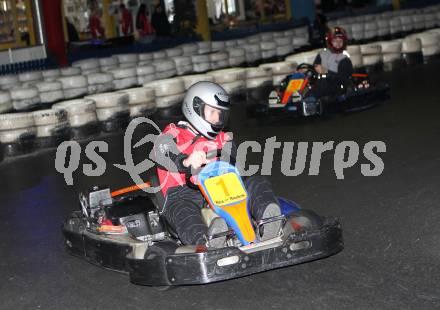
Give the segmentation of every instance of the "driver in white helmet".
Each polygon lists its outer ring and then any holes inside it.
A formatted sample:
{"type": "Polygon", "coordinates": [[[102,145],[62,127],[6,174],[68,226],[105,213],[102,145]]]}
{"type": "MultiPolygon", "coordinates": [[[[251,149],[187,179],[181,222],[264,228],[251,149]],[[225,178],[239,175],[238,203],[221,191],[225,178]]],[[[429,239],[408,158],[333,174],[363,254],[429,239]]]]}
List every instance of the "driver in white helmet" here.
{"type": "MultiPolygon", "coordinates": [[[[200,191],[192,189],[186,185],[185,173],[193,169],[197,169],[210,161],[207,157],[207,152],[221,149],[228,159],[234,159],[236,155],[236,148],[229,135],[222,131],[228,120],[230,105],[230,99],[225,90],[217,84],[210,82],[198,82],[189,88],[184,98],[182,108],[186,121],[182,121],[177,124],[169,124],[155,142],[154,148],[156,160],[158,164],[157,172],[165,201],[160,211],[184,245],[195,245],[206,244],[207,237],[228,230],[227,224],[222,218],[218,217],[213,220],[209,228],[205,224],[202,218],[201,209],[205,203],[204,199],[200,191]]],[[[256,221],[280,215],[281,211],[270,184],[266,179],[260,176],[248,177],[244,182],[249,196],[250,213],[256,221]]],[[[281,224],[279,220],[265,225],[261,240],[267,240],[276,236],[279,232],[281,224]]],[[[212,239],[208,246],[219,248],[225,246],[226,237],[212,239]]]]}

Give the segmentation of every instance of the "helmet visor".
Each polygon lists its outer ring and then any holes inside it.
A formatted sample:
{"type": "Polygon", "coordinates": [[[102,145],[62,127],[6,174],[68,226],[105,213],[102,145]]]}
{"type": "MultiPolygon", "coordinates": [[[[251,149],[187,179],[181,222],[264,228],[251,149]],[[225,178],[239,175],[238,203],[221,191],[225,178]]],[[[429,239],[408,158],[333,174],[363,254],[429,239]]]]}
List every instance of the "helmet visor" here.
{"type": "Polygon", "coordinates": [[[229,116],[229,109],[222,109],[203,103],[200,110],[202,118],[212,125],[218,127],[224,127],[226,124],[228,120],[229,116]]]}

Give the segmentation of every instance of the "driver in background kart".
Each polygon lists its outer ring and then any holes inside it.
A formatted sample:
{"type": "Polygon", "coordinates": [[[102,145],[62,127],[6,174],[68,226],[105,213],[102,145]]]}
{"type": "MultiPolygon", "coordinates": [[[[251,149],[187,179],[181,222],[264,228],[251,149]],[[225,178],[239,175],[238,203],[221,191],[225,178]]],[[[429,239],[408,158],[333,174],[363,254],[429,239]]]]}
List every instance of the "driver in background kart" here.
{"type": "Polygon", "coordinates": [[[313,64],[315,71],[319,74],[319,78],[316,80],[316,84],[313,90],[313,94],[317,97],[320,97],[334,94],[346,88],[353,72],[353,66],[348,54],[345,51],[347,44],[347,36],[345,30],[340,27],[334,27],[328,31],[325,39],[326,41],[327,48],[321,51],[316,57],[313,64]]]}
{"type": "MultiPolygon", "coordinates": [[[[165,201],[160,211],[184,245],[206,245],[206,237],[229,230],[223,218],[217,217],[212,220],[209,229],[202,219],[201,209],[206,203],[200,191],[190,188],[186,183],[185,174],[210,162],[205,153],[213,150],[222,149],[222,160],[229,161],[232,165],[236,154],[236,147],[229,135],[222,131],[228,119],[230,104],[229,96],[221,86],[211,82],[198,82],[189,88],[184,98],[182,108],[186,121],[182,121],[177,124],[172,123],[167,126],[155,142],[154,149],[155,158],[158,165],[157,171],[165,201]]],[[[269,182],[261,176],[254,176],[243,180],[249,197],[250,214],[257,221],[275,216],[281,215],[280,207],[269,182]]],[[[280,220],[264,225],[264,230],[261,240],[269,240],[278,234],[281,225],[280,220]]],[[[225,246],[226,237],[212,239],[207,246],[218,248],[225,246]]]]}

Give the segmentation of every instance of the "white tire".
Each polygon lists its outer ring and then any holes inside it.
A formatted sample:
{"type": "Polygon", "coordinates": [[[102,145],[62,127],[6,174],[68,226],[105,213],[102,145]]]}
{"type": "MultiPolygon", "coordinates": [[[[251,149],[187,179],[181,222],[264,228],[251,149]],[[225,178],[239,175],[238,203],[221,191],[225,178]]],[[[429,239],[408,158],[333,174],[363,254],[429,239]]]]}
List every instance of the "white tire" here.
{"type": "Polygon", "coordinates": [[[108,108],[115,107],[123,105],[128,105],[129,101],[129,97],[128,94],[120,92],[108,92],[110,93],[105,93],[97,94],[89,96],[86,96],[85,99],[90,99],[94,101],[97,109],[108,108]]]}
{"type": "Polygon", "coordinates": [[[191,56],[192,62],[193,64],[206,63],[210,61],[210,59],[209,55],[193,55],[191,56]]]}
{"type": "Polygon", "coordinates": [[[110,73],[111,70],[114,70],[119,68],[116,66],[103,66],[105,67],[101,67],[101,72],[106,73],[110,73]]]}
{"type": "Polygon", "coordinates": [[[260,44],[248,44],[247,46],[245,45],[241,48],[244,48],[246,50],[246,54],[255,53],[260,53],[261,51],[261,49],[260,44]]]}
{"type": "Polygon", "coordinates": [[[17,111],[25,111],[37,107],[40,102],[40,100],[39,96],[35,97],[26,99],[18,100],[12,100],[12,104],[13,108],[17,111]]]}
{"type": "Polygon", "coordinates": [[[348,55],[353,55],[357,54],[355,55],[361,54],[361,49],[360,45],[350,45],[348,46],[347,47],[347,52],[350,54],[348,55]]]}
{"type": "Polygon", "coordinates": [[[174,79],[170,79],[158,80],[153,82],[147,83],[143,85],[145,87],[154,89],[155,94],[156,98],[159,97],[174,95],[180,94],[184,92],[185,92],[185,86],[183,80],[179,78],[172,78],[174,79]]]}
{"type": "Polygon", "coordinates": [[[265,50],[267,51],[263,51],[262,50],[261,55],[263,59],[268,59],[276,56],[276,50],[265,50]]]}
{"type": "Polygon", "coordinates": [[[97,122],[97,116],[95,111],[89,113],[77,114],[69,116],[69,122],[70,126],[74,128],[97,122]]]}
{"type": "Polygon", "coordinates": [[[246,88],[255,88],[260,87],[264,85],[272,84],[272,76],[268,76],[266,77],[261,77],[257,78],[249,79],[246,80],[246,88]]]}
{"type": "Polygon", "coordinates": [[[65,68],[61,68],[60,71],[61,72],[61,76],[65,77],[72,76],[76,76],[81,74],[81,69],[79,68],[72,67],[69,67],[65,68]]]}
{"type": "Polygon", "coordinates": [[[257,67],[247,68],[246,71],[246,79],[262,78],[266,78],[266,77],[271,79],[273,74],[272,71],[273,70],[269,67],[263,67],[259,66],[261,67],[257,67]]]}
{"type": "Polygon", "coordinates": [[[11,98],[10,92],[4,91],[0,91],[0,104],[3,104],[10,103],[12,99],[11,98]]]}
{"type": "Polygon", "coordinates": [[[247,51],[246,56],[246,61],[249,62],[254,62],[259,60],[263,58],[262,57],[261,52],[250,52],[248,53],[247,51]]]}
{"type": "Polygon", "coordinates": [[[371,43],[373,44],[365,44],[360,46],[362,55],[374,55],[379,54],[382,52],[381,49],[381,45],[380,45],[376,43],[371,43]]]}
{"type": "Polygon", "coordinates": [[[363,58],[361,54],[355,54],[350,56],[350,59],[352,63],[354,68],[360,68],[364,66],[363,62],[363,58]]]}
{"type": "Polygon", "coordinates": [[[422,50],[423,56],[432,56],[440,54],[440,45],[433,45],[429,46],[426,46],[422,47],[422,50]]]}
{"type": "Polygon", "coordinates": [[[57,81],[53,81],[55,82],[40,82],[35,84],[35,86],[41,94],[41,92],[46,92],[62,90],[62,86],[61,82],[57,81]]]}
{"type": "Polygon", "coordinates": [[[228,53],[230,58],[241,57],[245,56],[246,54],[246,50],[243,48],[235,48],[228,51],[228,53]]]}
{"type": "Polygon", "coordinates": [[[119,63],[117,58],[111,57],[107,57],[103,58],[99,58],[98,61],[98,62],[101,68],[104,67],[116,67],[119,63]]]}
{"type": "Polygon", "coordinates": [[[13,143],[19,140],[21,136],[26,135],[36,135],[36,127],[34,126],[32,127],[24,128],[12,130],[2,131],[0,131],[0,142],[3,143],[13,143]]]}
{"type": "Polygon", "coordinates": [[[0,114],[11,111],[13,108],[12,101],[7,101],[9,102],[0,103],[0,114]]]}
{"type": "Polygon", "coordinates": [[[64,121],[66,122],[55,124],[50,124],[36,127],[36,137],[39,138],[45,138],[53,136],[55,132],[61,129],[62,128],[66,129],[70,126],[69,125],[68,121],[64,121]]]}
{"type": "Polygon", "coordinates": [[[177,47],[176,48],[172,48],[168,49],[165,50],[166,56],[170,58],[173,57],[181,56],[183,54],[183,50],[181,48],[177,47]]]}
{"type": "Polygon", "coordinates": [[[277,46],[282,46],[291,45],[291,43],[292,45],[291,38],[287,37],[281,37],[279,38],[275,38],[274,41],[275,42],[277,46]]]}
{"type": "Polygon", "coordinates": [[[281,81],[287,76],[283,75],[274,75],[272,79],[272,81],[273,85],[277,85],[276,86],[281,84],[281,81]]]}
{"type": "Polygon", "coordinates": [[[192,55],[197,53],[198,49],[198,48],[197,44],[191,43],[187,44],[186,44],[179,46],[181,47],[183,51],[183,55],[192,55]]]}
{"type": "Polygon", "coordinates": [[[244,64],[246,61],[246,56],[238,56],[240,57],[235,57],[229,58],[229,66],[234,67],[234,66],[238,66],[244,64]]]}
{"type": "Polygon", "coordinates": [[[12,100],[21,100],[38,97],[38,89],[33,87],[25,88],[18,87],[11,90],[10,91],[10,95],[12,100]]]}
{"type": "Polygon", "coordinates": [[[211,62],[211,68],[212,70],[216,70],[226,68],[230,66],[229,60],[224,60],[215,62],[211,62]]]}
{"type": "Polygon", "coordinates": [[[182,75],[188,74],[193,72],[193,66],[191,63],[190,65],[186,65],[177,67],[176,70],[177,75],[181,76],[182,75]]]}
{"type": "Polygon", "coordinates": [[[177,70],[178,67],[192,65],[192,60],[190,56],[177,56],[172,58],[172,59],[174,62],[177,70]]]}
{"type": "Polygon", "coordinates": [[[134,54],[122,54],[112,56],[114,57],[118,60],[119,64],[126,63],[136,63],[138,60],[138,55],[133,53],[134,54]]]}
{"type": "Polygon", "coordinates": [[[228,53],[224,52],[215,52],[217,53],[213,53],[209,54],[209,58],[210,62],[216,62],[223,61],[228,59],[228,53]]]}
{"type": "Polygon", "coordinates": [[[0,131],[17,129],[30,127],[35,125],[34,120],[34,119],[31,113],[10,113],[8,114],[0,114],[0,131]]]}
{"type": "Polygon", "coordinates": [[[84,87],[82,88],[76,88],[64,89],[63,91],[65,100],[66,99],[71,99],[83,96],[87,94],[88,94],[88,87],[84,87]]]}
{"type": "Polygon", "coordinates": [[[207,74],[213,76],[216,83],[229,83],[238,81],[242,81],[246,79],[246,70],[241,68],[230,68],[232,69],[227,69],[215,71],[208,72],[207,74]]]}
{"type": "Polygon", "coordinates": [[[136,68],[136,72],[137,76],[149,75],[154,74],[156,70],[154,66],[152,65],[147,65],[143,66],[139,66],[136,68]]]}
{"type": "Polygon", "coordinates": [[[113,80],[114,89],[116,90],[120,90],[136,86],[138,85],[138,80],[136,76],[134,77],[125,78],[121,79],[117,79],[113,80]]]}
{"type": "Polygon", "coordinates": [[[234,47],[236,47],[238,44],[237,40],[227,40],[226,42],[225,40],[225,45],[228,49],[234,47]]]}
{"type": "Polygon", "coordinates": [[[43,78],[41,71],[34,71],[30,72],[21,73],[18,75],[18,79],[20,82],[24,82],[37,81],[44,79],[43,78]]]}
{"type": "Polygon", "coordinates": [[[134,68],[123,68],[111,70],[110,72],[113,76],[115,80],[123,79],[128,78],[132,78],[136,76],[136,68],[132,67],[134,68]]]}
{"type": "Polygon", "coordinates": [[[212,51],[224,51],[226,49],[226,45],[224,41],[215,41],[211,42],[211,45],[212,51]]]}
{"type": "Polygon", "coordinates": [[[74,100],[70,100],[61,102],[56,104],[52,106],[52,109],[63,109],[67,111],[69,119],[72,115],[81,114],[85,114],[94,113],[96,109],[96,106],[94,101],[89,99],[78,99],[74,100]]]}
{"type": "Polygon", "coordinates": [[[45,80],[53,80],[61,76],[61,72],[60,69],[49,69],[51,70],[46,70],[42,71],[42,75],[45,80]]]}
{"type": "Polygon", "coordinates": [[[233,95],[241,92],[245,90],[246,89],[246,85],[245,80],[241,80],[243,81],[238,81],[227,83],[220,83],[220,84],[225,90],[229,95],[233,95]]]}
{"type": "Polygon", "coordinates": [[[286,45],[288,46],[278,46],[276,49],[276,55],[278,56],[282,56],[287,55],[293,53],[294,49],[295,48],[291,45],[286,45]]]}
{"type": "Polygon", "coordinates": [[[271,51],[275,50],[277,46],[275,42],[271,41],[262,41],[264,42],[260,42],[260,48],[262,52],[265,51],[271,51]]]}
{"type": "Polygon", "coordinates": [[[8,85],[17,84],[19,83],[18,76],[16,75],[8,75],[4,76],[0,76],[0,85],[8,85]]]}
{"type": "Polygon", "coordinates": [[[180,105],[182,102],[185,94],[183,93],[180,94],[172,95],[171,96],[157,97],[155,101],[156,103],[157,108],[166,108],[178,105],[180,105]]]}
{"type": "Polygon", "coordinates": [[[292,45],[296,48],[297,48],[309,45],[308,39],[301,37],[294,37],[292,40],[292,45]]]}
{"type": "Polygon", "coordinates": [[[406,37],[402,42],[402,53],[411,53],[420,52],[422,49],[421,40],[418,38],[412,38],[406,37]]]}
{"type": "Polygon", "coordinates": [[[91,58],[93,59],[88,59],[76,61],[72,63],[72,67],[77,67],[81,69],[83,71],[88,70],[95,69],[100,67],[98,59],[94,58],[95,59],[91,58]]]}
{"type": "Polygon", "coordinates": [[[164,60],[167,56],[166,52],[164,51],[157,51],[152,53],[153,55],[153,59],[156,60],[164,60]]]}
{"type": "Polygon", "coordinates": [[[132,62],[128,63],[123,63],[119,64],[118,69],[124,69],[133,68],[135,69],[138,65],[139,64],[135,62],[132,62]]]}
{"type": "Polygon", "coordinates": [[[383,62],[385,63],[389,63],[402,59],[402,54],[400,53],[386,53],[388,54],[383,54],[383,62]]]}
{"type": "Polygon", "coordinates": [[[124,105],[122,106],[118,106],[109,108],[97,109],[96,111],[97,119],[100,121],[104,121],[108,120],[112,118],[116,115],[124,112],[128,114],[129,113],[129,109],[128,105],[124,105]]]}
{"type": "Polygon", "coordinates": [[[154,101],[155,97],[155,92],[153,88],[143,87],[137,87],[139,88],[134,88],[120,91],[120,92],[128,95],[130,105],[134,105],[143,104],[154,101]]]}
{"type": "Polygon", "coordinates": [[[410,36],[411,37],[419,38],[421,42],[422,46],[422,47],[436,45],[440,45],[440,37],[438,34],[430,32],[423,32],[425,33],[421,33],[410,36]]]}
{"type": "Polygon", "coordinates": [[[110,73],[93,73],[86,76],[88,85],[102,84],[111,83],[113,80],[114,79],[112,74],[110,73]]]}
{"type": "Polygon", "coordinates": [[[284,74],[284,75],[293,73],[296,69],[296,65],[295,67],[294,63],[288,62],[277,62],[275,63],[263,64],[259,66],[263,68],[270,68],[274,76],[275,75],[279,75],[284,74]]]}
{"type": "Polygon", "coordinates": [[[193,68],[194,72],[205,72],[211,69],[211,65],[208,61],[207,63],[193,63],[193,68]]]}
{"type": "Polygon", "coordinates": [[[56,90],[58,91],[40,92],[39,94],[40,102],[43,103],[52,103],[65,99],[64,94],[65,93],[61,90],[56,90]]]}
{"type": "Polygon", "coordinates": [[[146,113],[151,114],[156,108],[156,104],[155,102],[151,102],[149,103],[143,104],[131,105],[129,106],[130,116],[131,117],[136,117],[145,115],[146,113]]]}
{"type": "Polygon", "coordinates": [[[377,54],[379,55],[364,55],[363,54],[362,59],[364,66],[369,66],[378,64],[382,62],[383,60],[383,58],[381,54],[377,54]]]}
{"type": "Polygon", "coordinates": [[[66,110],[60,109],[45,109],[47,110],[42,110],[33,112],[31,113],[34,120],[34,124],[37,126],[42,126],[54,124],[58,124],[67,121],[67,114],[66,110]]]}
{"type": "Polygon", "coordinates": [[[160,60],[162,61],[157,61],[153,63],[154,66],[157,74],[159,72],[167,71],[175,69],[175,63],[171,60],[160,60]]]}
{"type": "Polygon", "coordinates": [[[58,78],[58,81],[61,82],[63,90],[68,90],[74,88],[85,88],[88,86],[86,77],[85,77],[81,75],[78,75],[74,76],[62,77],[58,78]]]}
{"type": "Polygon", "coordinates": [[[138,55],[139,62],[143,62],[146,61],[151,62],[153,59],[153,54],[151,53],[140,53],[142,54],[138,54],[138,55]]]}
{"type": "Polygon", "coordinates": [[[82,75],[85,76],[96,73],[100,73],[101,71],[101,69],[100,68],[96,68],[94,69],[86,70],[82,70],[82,75]]]}
{"type": "Polygon", "coordinates": [[[114,88],[114,86],[113,81],[111,82],[101,84],[97,84],[89,85],[88,88],[88,94],[94,94],[112,91],[114,88]]]}
{"type": "Polygon", "coordinates": [[[383,54],[387,54],[390,53],[394,54],[397,53],[401,53],[402,47],[402,45],[400,41],[396,40],[392,41],[388,41],[376,42],[381,46],[381,50],[383,54]]]}
{"type": "Polygon", "coordinates": [[[156,79],[167,79],[172,77],[176,75],[177,75],[177,71],[175,68],[170,70],[160,72],[156,72],[156,79]]]}
{"type": "Polygon", "coordinates": [[[261,40],[260,37],[256,36],[258,37],[251,37],[247,38],[247,43],[250,44],[259,44],[261,40]]]}
{"type": "Polygon", "coordinates": [[[200,41],[195,43],[197,44],[199,50],[206,50],[210,51],[212,47],[211,45],[211,41],[200,41]]]}
{"type": "Polygon", "coordinates": [[[205,81],[214,82],[214,77],[210,75],[206,74],[197,74],[195,75],[189,75],[181,77],[182,81],[183,79],[185,90],[186,90],[191,86],[196,83],[201,81],[205,81]]]}
{"type": "Polygon", "coordinates": [[[156,75],[154,74],[150,74],[152,75],[145,75],[139,76],[137,77],[138,85],[142,85],[149,82],[156,80],[156,75]]]}

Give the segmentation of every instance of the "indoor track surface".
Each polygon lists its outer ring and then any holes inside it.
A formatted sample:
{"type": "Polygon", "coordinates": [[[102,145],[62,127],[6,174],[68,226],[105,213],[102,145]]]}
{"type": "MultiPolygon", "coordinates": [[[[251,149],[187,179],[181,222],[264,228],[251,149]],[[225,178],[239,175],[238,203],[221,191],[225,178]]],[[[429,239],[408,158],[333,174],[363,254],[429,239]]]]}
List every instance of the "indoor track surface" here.
{"type": "MultiPolygon", "coordinates": [[[[280,169],[281,150],[276,150],[270,179],[276,192],[280,195],[296,201],[304,208],[310,208],[320,214],[340,217],[343,226],[345,247],[341,253],[326,259],[219,283],[200,286],[183,287],[163,292],[151,288],[131,284],[126,275],[102,269],[66,253],[60,226],[71,211],[78,209],[77,192],[96,184],[106,184],[114,188],[130,185],[129,175],[112,165],[124,163],[122,134],[102,135],[97,139],[109,142],[109,152],[103,156],[107,163],[107,171],[102,177],[85,177],[79,168],[74,177],[74,186],[66,186],[62,175],[54,170],[55,150],[40,152],[13,160],[9,159],[0,164],[0,309],[241,309],[440,309],[440,91],[438,75],[440,64],[413,67],[377,75],[380,79],[390,82],[392,99],[385,104],[362,112],[319,119],[266,121],[262,124],[246,118],[244,103],[235,104],[229,125],[236,141],[255,140],[263,144],[266,139],[275,136],[279,142],[356,141],[361,147],[359,161],[353,167],[345,169],[343,181],[337,179],[334,170],[334,151],[324,152],[318,176],[308,176],[308,164],[304,173],[295,177],[285,177],[280,169]],[[384,170],[381,176],[366,177],[361,174],[361,164],[369,162],[362,156],[362,146],[369,141],[383,141],[386,145],[386,153],[379,154],[384,163],[384,170]]],[[[261,163],[263,153],[250,153],[247,161],[252,164],[261,163]]],[[[89,164],[83,153],[82,161],[89,164]]]]}

